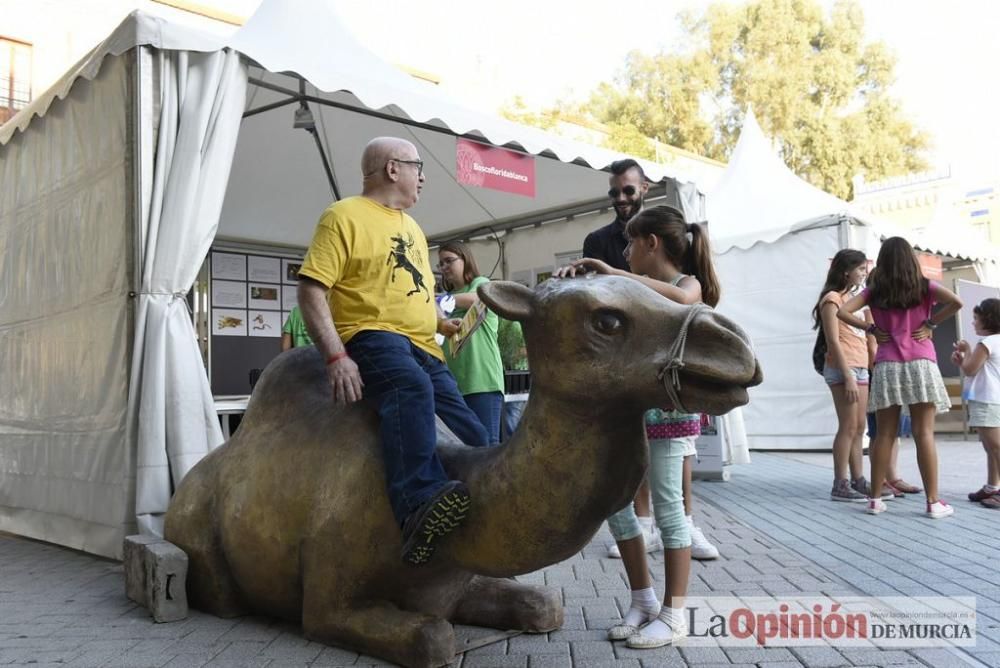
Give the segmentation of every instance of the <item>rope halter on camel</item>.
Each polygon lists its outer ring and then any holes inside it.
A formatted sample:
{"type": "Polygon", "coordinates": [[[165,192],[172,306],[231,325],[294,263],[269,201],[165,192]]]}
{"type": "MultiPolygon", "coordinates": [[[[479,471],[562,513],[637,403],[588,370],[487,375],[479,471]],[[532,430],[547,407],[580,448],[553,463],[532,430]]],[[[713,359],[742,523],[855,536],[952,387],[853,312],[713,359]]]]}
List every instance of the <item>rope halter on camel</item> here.
{"type": "Polygon", "coordinates": [[[674,409],[685,413],[689,412],[682,404],[679,393],[681,389],[680,372],[684,367],[683,357],[687,339],[688,330],[695,317],[706,311],[711,311],[710,307],[702,303],[696,303],[691,306],[681,326],[677,337],[669,350],[667,363],[659,372],[657,378],[661,381],[674,409]]]}

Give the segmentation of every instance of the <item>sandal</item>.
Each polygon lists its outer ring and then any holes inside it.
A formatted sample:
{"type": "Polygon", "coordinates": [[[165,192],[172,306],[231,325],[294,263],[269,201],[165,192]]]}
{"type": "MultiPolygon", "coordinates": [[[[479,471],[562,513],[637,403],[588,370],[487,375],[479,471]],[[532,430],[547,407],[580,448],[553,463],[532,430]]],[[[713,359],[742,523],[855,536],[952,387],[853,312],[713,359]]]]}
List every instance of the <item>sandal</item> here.
{"type": "Polygon", "coordinates": [[[627,624],[623,619],[620,623],[613,626],[608,630],[607,635],[608,639],[612,641],[617,641],[626,640],[640,633],[640,626],[644,626],[657,618],[657,616],[647,613],[643,613],[643,617],[638,625],[627,624]]]}
{"type": "Polygon", "coordinates": [[[896,498],[901,498],[905,497],[905,493],[900,489],[891,483],[890,481],[886,480],[884,483],[884,487],[896,498]]]}
{"type": "Polygon", "coordinates": [[[968,493],[968,499],[973,502],[982,501],[993,496],[997,493],[997,490],[991,490],[984,486],[982,488],[974,492],[968,493]]]}
{"type": "Polygon", "coordinates": [[[922,488],[916,486],[906,482],[902,478],[890,481],[891,486],[903,493],[916,494],[922,492],[922,488]]]}

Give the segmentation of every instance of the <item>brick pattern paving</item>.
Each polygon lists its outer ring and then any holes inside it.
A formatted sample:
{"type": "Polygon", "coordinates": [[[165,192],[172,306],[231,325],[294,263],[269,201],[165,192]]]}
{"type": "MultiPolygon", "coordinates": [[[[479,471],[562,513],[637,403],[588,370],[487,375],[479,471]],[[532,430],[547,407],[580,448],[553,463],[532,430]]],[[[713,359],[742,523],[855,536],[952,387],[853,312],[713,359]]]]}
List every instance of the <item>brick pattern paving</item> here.
{"type": "MultiPolygon", "coordinates": [[[[824,468],[772,455],[755,454],[753,465],[738,467],[729,483],[696,483],[696,518],[724,556],[715,562],[693,563],[690,595],[757,596],[802,594],[847,595],[978,595],[979,643],[967,653],[943,649],[902,651],[867,648],[808,647],[751,649],[709,646],[635,650],[605,640],[605,629],[619,620],[629,601],[621,562],[604,557],[611,538],[604,530],[575,558],[518,579],[561,589],[567,610],[564,628],[544,635],[520,635],[463,653],[455,664],[464,668],[515,667],[527,668],[576,667],[764,666],[768,668],[856,666],[933,667],[1000,665],[1000,586],[994,525],[1000,513],[960,506],[955,519],[933,522],[920,516],[921,500],[893,501],[889,513],[874,518],[864,515],[861,505],[828,502],[829,475],[824,468]]],[[[118,563],[0,533],[0,665],[160,667],[183,668],[235,666],[388,666],[381,660],[303,640],[298,627],[259,617],[224,620],[193,611],[186,621],[159,625],[125,597],[122,569],[118,563]]],[[[651,560],[657,591],[663,592],[662,556],[654,555],[651,560]]],[[[460,629],[460,643],[484,637],[482,629],[460,629]]]]}

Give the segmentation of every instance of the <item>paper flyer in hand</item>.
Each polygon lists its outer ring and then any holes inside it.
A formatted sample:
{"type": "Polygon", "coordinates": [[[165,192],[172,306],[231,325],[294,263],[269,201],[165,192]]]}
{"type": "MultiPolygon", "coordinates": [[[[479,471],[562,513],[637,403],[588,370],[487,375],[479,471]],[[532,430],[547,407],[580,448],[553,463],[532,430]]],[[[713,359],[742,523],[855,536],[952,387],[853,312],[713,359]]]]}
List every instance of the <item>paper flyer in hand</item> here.
{"type": "Polygon", "coordinates": [[[468,310],[462,320],[458,330],[450,339],[450,352],[453,357],[457,357],[474,332],[481,326],[485,319],[488,310],[486,305],[478,299],[468,310]]]}

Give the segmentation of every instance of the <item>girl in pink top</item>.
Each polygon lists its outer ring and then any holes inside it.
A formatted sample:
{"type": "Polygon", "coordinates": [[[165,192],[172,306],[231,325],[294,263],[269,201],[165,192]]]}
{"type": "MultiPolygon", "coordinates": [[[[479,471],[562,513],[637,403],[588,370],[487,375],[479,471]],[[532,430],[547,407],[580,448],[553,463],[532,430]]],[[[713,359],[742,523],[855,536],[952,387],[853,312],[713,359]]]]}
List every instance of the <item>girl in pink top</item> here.
{"type": "Polygon", "coordinates": [[[867,513],[876,514],[886,511],[881,494],[903,406],[908,406],[911,415],[918,463],[927,497],[926,516],[937,519],[953,514],[953,508],[938,497],[937,480],[937,456],[933,433],[936,411],[944,412],[950,409],[950,401],[938,368],[932,338],[936,326],[959,311],[963,303],[954,293],[923,277],[913,249],[904,238],[894,237],[883,242],[878,258],[871,287],[846,302],[837,313],[838,318],[850,325],[868,329],[879,343],[869,395],[868,410],[877,413],[877,432],[871,454],[871,493],[868,499],[867,513]],[[867,304],[875,323],[869,326],[853,314],[867,304]],[[943,305],[937,312],[931,312],[935,303],[943,305]]]}

